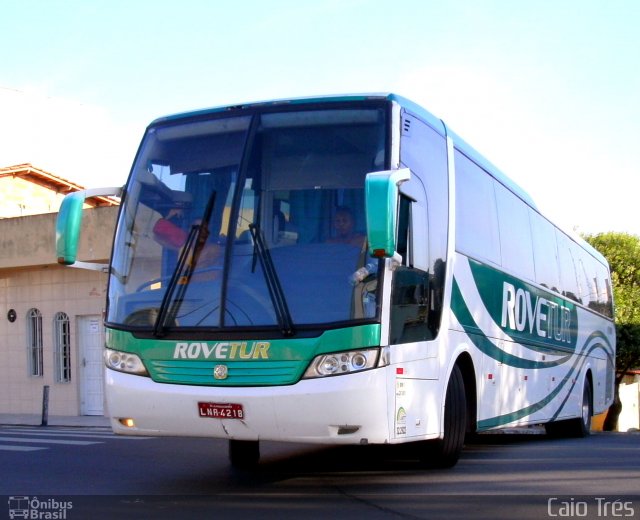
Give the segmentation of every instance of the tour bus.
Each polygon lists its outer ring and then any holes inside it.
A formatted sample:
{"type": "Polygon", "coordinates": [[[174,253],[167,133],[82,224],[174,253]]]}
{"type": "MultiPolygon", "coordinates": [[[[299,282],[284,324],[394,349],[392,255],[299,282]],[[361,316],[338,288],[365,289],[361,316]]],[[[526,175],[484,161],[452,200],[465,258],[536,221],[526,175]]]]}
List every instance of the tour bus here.
{"type": "Polygon", "coordinates": [[[589,433],[592,415],[602,413],[613,401],[615,345],[611,281],[606,259],[580,238],[561,230],[540,212],[529,196],[428,111],[395,94],[281,100],[208,109],[155,119],[147,128],[125,186],[68,194],[60,210],[56,229],[58,262],[68,265],[76,263],[83,199],[99,194],[122,197],[110,261],[106,313],[105,394],[113,431],[122,435],[193,436],[228,439],[231,464],[243,468],[259,462],[261,440],[351,445],[411,443],[411,453],[428,467],[451,467],[457,462],[467,434],[508,427],[544,424],[554,435],[583,436],[589,433]]]}

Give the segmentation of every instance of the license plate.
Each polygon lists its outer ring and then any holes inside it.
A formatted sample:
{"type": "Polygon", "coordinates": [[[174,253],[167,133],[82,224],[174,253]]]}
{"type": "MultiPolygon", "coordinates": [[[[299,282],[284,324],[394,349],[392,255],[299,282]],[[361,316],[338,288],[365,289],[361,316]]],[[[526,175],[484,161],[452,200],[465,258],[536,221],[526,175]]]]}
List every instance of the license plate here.
{"type": "Polygon", "coordinates": [[[198,404],[199,416],[204,418],[225,419],[244,419],[244,414],[243,405],[232,403],[221,403],[199,402],[198,404]]]}

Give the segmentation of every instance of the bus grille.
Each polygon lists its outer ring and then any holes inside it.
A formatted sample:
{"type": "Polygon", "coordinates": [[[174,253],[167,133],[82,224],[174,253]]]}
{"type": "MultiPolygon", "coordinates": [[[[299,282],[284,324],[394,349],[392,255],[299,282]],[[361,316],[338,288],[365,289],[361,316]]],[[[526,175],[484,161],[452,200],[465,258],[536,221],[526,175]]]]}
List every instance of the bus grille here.
{"type": "Polygon", "coordinates": [[[283,385],[296,383],[299,379],[304,365],[298,361],[215,361],[170,360],[166,361],[151,361],[146,363],[152,378],[155,382],[164,383],[213,386],[254,386],[283,385]],[[229,372],[225,379],[214,379],[214,368],[220,365],[225,365],[229,372]]]}

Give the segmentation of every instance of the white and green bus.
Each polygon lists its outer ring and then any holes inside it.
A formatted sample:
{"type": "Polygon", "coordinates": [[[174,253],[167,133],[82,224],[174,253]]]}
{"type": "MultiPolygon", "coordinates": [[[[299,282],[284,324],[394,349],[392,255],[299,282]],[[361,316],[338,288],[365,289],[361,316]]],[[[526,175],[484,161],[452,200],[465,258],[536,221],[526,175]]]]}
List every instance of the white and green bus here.
{"type": "Polygon", "coordinates": [[[560,230],[539,211],[531,198],[426,110],[401,97],[390,94],[284,100],[210,109],[156,119],[147,129],[123,190],[90,190],[69,195],[62,204],[57,227],[57,251],[60,264],[75,264],[84,197],[109,194],[122,196],[110,263],[106,316],[105,384],[108,410],[114,432],[126,435],[195,436],[228,439],[232,465],[247,466],[258,463],[261,440],[338,444],[413,444],[416,456],[427,465],[446,467],[457,463],[466,434],[507,427],[543,424],[556,435],[588,435],[592,415],[603,412],[612,403],[615,342],[610,274],[605,259],[582,240],[560,230]]]}

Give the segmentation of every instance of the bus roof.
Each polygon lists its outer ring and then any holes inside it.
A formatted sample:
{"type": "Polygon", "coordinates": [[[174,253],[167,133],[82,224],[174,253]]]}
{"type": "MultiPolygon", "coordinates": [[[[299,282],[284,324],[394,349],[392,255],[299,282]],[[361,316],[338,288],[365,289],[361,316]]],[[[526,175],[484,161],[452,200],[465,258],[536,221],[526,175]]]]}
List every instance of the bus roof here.
{"type": "Polygon", "coordinates": [[[380,100],[389,99],[391,95],[383,94],[351,94],[347,95],[325,96],[310,97],[290,98],[236,104],[214,107],[168,115],[154,120],[151,125],[179,119],[195,117],[202,115],[213,114],[235,110],[248,110],[263,107],[270,107],[287,106],[303,104],[329,103],[362,101],[379,99],[380,100]]]}

